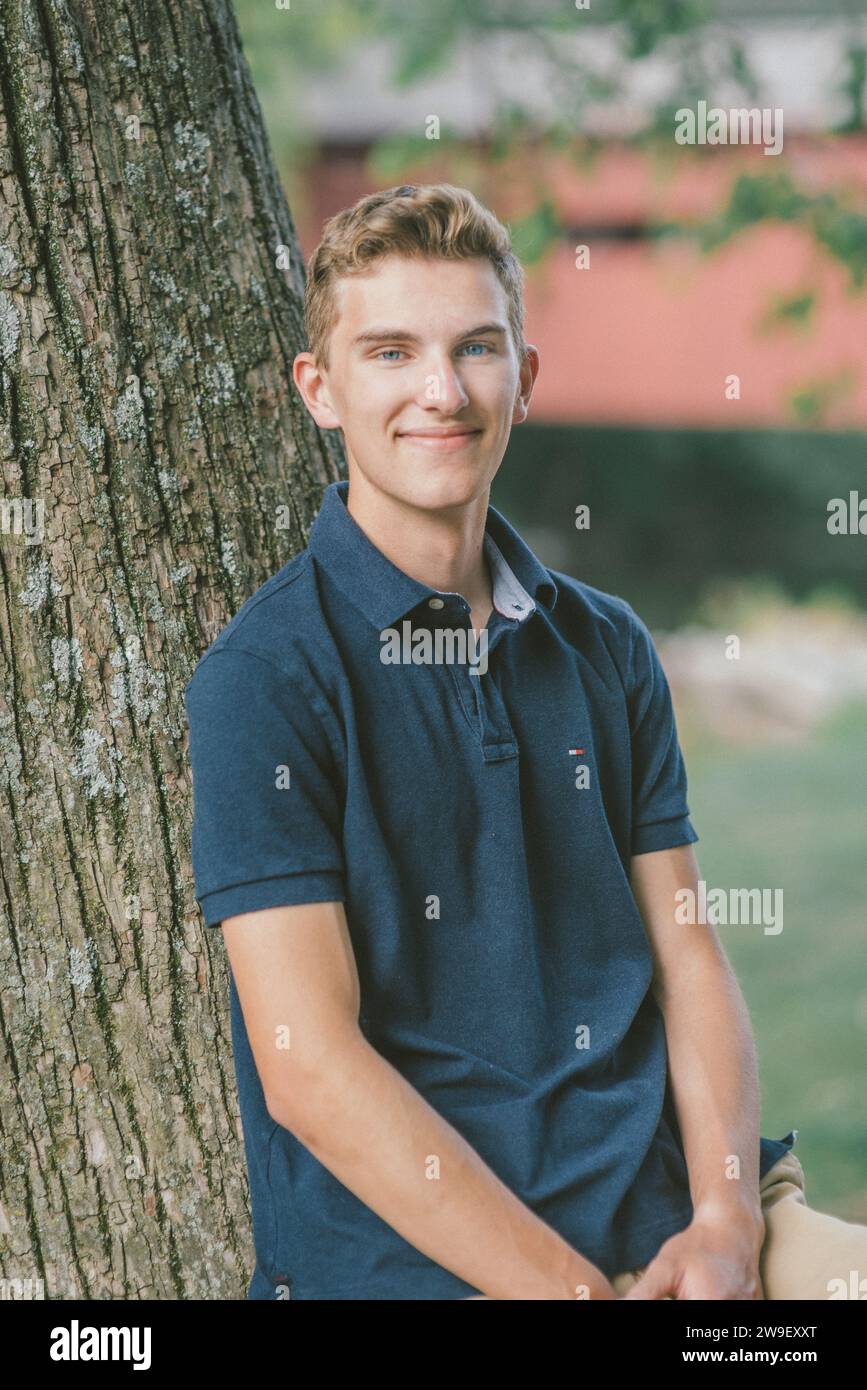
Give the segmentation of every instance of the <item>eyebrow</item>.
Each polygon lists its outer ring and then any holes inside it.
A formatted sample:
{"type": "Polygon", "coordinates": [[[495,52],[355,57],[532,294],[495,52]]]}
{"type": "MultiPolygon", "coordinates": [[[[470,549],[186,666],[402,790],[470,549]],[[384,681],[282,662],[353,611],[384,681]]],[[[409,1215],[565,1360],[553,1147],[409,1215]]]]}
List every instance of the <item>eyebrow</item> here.
{"type": "MultiPolygon", "coordinates": [[[[352,339],[351,346],[360,345],[368,345],[385,341],[416,343],[420,341],[418,335],[404,329],[394,328],[381,328],[377,327],[360,334],[352,339]]],[[[459,341],[488,334],[506,334],[508,330],[506,326],[499,322],[492,322],[477,326],[461,334],[455,341],[459,341]]]]}

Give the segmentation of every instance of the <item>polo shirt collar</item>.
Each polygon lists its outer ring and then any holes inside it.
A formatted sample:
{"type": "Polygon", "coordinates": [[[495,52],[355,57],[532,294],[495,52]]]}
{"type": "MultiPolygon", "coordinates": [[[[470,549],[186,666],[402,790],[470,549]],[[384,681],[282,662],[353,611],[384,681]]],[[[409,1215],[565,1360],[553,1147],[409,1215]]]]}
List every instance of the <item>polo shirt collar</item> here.
{"type": "MultiPolygon", "coordinates": [[[[348,479],[327,485],[320,510],[310,533],[308,547],[318,563],[379,632],[393,626],[421,602],[446,594],[420,582],[402,572],[373,544],[347,509],[348,479]]],[[[489,503],[487,514],[484,543],[491,573],[494,608],[508,618],[521,623],[541,604],[551,611],[556,603],[557,585],[527,545],[501,513],[489,503]]]]}

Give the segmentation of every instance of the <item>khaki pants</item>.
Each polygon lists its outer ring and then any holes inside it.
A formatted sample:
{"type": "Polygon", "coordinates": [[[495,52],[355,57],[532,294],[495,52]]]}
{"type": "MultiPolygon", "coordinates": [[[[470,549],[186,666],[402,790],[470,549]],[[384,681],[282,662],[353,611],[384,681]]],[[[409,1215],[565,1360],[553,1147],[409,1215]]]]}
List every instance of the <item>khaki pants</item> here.
{"type": "MultiPolygon", "coordinates": [[[[790,1150],[770,1168],[760,1182],[762,1209],[766,1228],[759,1270],[766,1300],[791,1300],[867,1299],[867,1226],[848,1222],[808,1207],[806,1203],[804,1171],[797,1156],[790,1150]]],[[[638,1279],[646,1266],[616,1274],[610,1281],[618,1296],[624,1295],[638,1279]]],[[[488,1298],[484,1295],[470,1295],[468,1299],[488,1298]]]]}

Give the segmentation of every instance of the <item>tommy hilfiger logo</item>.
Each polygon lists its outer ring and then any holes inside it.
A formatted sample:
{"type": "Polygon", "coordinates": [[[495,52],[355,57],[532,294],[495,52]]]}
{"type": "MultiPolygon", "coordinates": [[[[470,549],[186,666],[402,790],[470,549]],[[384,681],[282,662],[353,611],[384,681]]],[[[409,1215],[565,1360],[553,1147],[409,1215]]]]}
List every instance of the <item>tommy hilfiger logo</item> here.
{"type": "MultiPolygon", "coordinates": [[[[587,789],[590,785],[590,769],[586,762],[581,761],[575,768],[575,780],[574,784],[577,789],[587,789]]],[[[581,747],[568,748],[568,755],[583,758],[585,754],[585,749],[581,747]]]]}

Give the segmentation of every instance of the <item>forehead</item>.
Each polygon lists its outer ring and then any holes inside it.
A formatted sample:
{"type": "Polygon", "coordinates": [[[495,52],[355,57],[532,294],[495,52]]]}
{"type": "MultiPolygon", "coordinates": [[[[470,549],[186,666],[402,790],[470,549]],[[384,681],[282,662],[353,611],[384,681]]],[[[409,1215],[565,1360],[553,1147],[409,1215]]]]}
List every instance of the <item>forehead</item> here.
{"type": "Polygon", "coordinates": [[[335,284],[336,333],[350,335],[381,322],[417,333],[457,330],[465,322],[475,323],[490,319],[506,321],[507,297],[491,262],[485,256],[456,260],[386,256],[360,274],[342,277],[335,284]]]}

